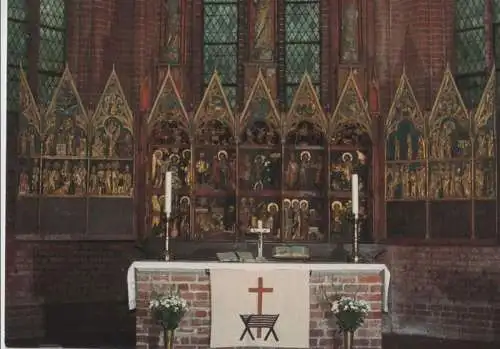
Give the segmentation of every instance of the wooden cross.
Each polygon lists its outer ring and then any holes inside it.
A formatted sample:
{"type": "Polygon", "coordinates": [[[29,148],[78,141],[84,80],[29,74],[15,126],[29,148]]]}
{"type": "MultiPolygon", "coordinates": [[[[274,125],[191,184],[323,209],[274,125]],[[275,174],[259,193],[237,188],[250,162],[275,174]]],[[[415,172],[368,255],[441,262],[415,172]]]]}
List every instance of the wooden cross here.
{"type": "Polygon", "coordinates": [[[258,245],[258,253],[257,260],[262,260],[264,259],[263,254],[263,234],[268,234],[272,231],[271,230],[270,228],[264,228],[261,220],[259,220],[258,223],[258,227],[256,228],[251,228],[250,231],[251,233],[255,233],[259,234],[258,245]]]}
{"type": "MultiPolygon", "coordinates": [[[[263,277],[258,277],[258,284],[257,288],[250,288],[247,290],[251,293],[257,293],[257,315],[262,315],[263,301],[263,294],[266,293],[273,293],[273,288],[264,288],[263,283],[263,277]]],[[[257,338],[261,338],[261,328],[257,328],[257,338]]]]}

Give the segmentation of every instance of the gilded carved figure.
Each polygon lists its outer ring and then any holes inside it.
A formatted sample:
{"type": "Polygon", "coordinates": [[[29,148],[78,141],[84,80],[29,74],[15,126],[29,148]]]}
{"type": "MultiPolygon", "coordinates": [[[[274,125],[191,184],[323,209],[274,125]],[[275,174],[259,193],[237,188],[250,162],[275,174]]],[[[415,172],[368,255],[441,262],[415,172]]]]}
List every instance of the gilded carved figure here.
{"type": "Polygon", "coordinates": [[[179,203],[179,211],[180,215],[179,224],[179,231],[181,236],[185,237],[189,237],[190,235],[190,198],[186,196],[184,196],[180,198],[179,203]]]}
{"type": "Polygon", "coordinates": [[[234,235],[235,231],[235,223],[234,219],[235,209],[233,205],[224,205],[224,203],[214,198],[198,197],[194,210],[195,214],[195,225],[194,230],[191,235],[194,239],[212,238],[213,239],[228,238],[234,235]]]}
{"type": "Polygon", "coordinates": [[[291,200],[287,199],[283,199],[283,209],[284,225],[282,237],[283,240],[288,240],[291,238],[292,234],[293,215],[292,208],[291,200]]]}
{"type": "Polygon", "coordinates": [[[341,55],[343,62],[356,62],[358,59],[358,36],[358,16],[359,16],[356,2],[354,0],[344,1],[342,20],[342,42],[341,46],[342,50],[341,55]]]}
{"type": "Polygon", "coordinates": [[[255,12],[254,39],[254,54],[256,59],[269,61],[273,59],[273,49],[274,45],[273,34],[273,20],[272,16],[273,8],[273,1],[267,0],[253,0],[255,12]]]}
{"type": "Polygon", "coordinates": [[[205,153],[201,152],[195,166],[197,182],[197,184],[201,185],[205,185],[208,184],[210,178],[209,175],[209,170],[210,166],[206,159],[205,158],[205,153]]]}
{"type": "Polygon", "coordinates": [[[311,164],[311,156],[310,152],[306,151],[304,151],[300,154],[299,175],[298,181],[299,183],[299,188],[304,188],[307,186],[308,182],[308,178],[307,173],[308,169],[311,164]]]}
{"type": "Polygon", "coordinates": [[[162,207],[160,203],[160,199],[158,195],[152,195],[151,198],[151,226],[154,227],[159,226],[161,222],[161,219],[162,207]]]}
{"type": "Polygon", "coordinates": [[[38,159],[34,159],[33,164],[31,178],[31,189],[34,194],[38,194],[40,189],[40,163],[38,159]]]}
{"type": "Polygon", "coordinates": [[[279,237],[280,229],[278,226],[278,218],[279,208],[278,204],[272,202],[267,205],[267,214],[266,225],[270,230],[271,228],[271,233],[275,235],[277,237],[279,237]]]}
{"type": "Polygon", "coordinates": [[[331,216],[332,222],[331,226],[332,228],[332,232],[336,234],[340,234],[342,231],[342,220],[344,212],[344,208],[343,204],[339,201],[333,201],[331,205],[331,216]]]}
{"type": "Polygon", "coordinates": [[[347,152],[340,154],[340,159],[338,156],[331,161],[330,170],[330,186],[331,190],[336,191],[346,191],[350,190],[351,183],[351,177],[353,173],[354,167],[354,157],[352,153],[347,152]]]}
{"type": "Polygon", "coordinates": [[[288,188],[289,189],[294,189],[298,181],[299,177],[299,169],[300,171],[299,163],[296,161],[295,154],[290,154],[290,155],[286,170],[286,179],[285,181],[288,188]]]}
{"type": "Polygon", "coordinates": [[[20,174],[19,177],[19,186],[18,191],[19,195],[27,195],[31,193],[29,180],[29,176],[26,170],[22,169],[20,174]]]}
{"type": "Polygon", "coordinates": [[[164,41],[162,49],[163,50],[162,54],[164,59],[165,59],[170,63],[178,63],[180,50],[180,19],[181,15],[180,10],[180,0],[164,0],[163,4],[165,13],[164,16],[166,22],[163,26],[163,31],[164,41]]]}
{"type": "Polygon", "coordinates": [[[471,196],[471,169],[470,164],[441,163],[432,167],[430,175],[430,183],[429,194],[433,196],[436,199],[467,198],[471,196]]]}
{"type": "Polygon", "coordinates": [[[401,169],[397,167],[389,167],[386,171],[386,178],[387,194],[386,192],[387,199],[396,199],[397,197],[397,192],[400,191],[403,183],[401,173],[401,169]]]}

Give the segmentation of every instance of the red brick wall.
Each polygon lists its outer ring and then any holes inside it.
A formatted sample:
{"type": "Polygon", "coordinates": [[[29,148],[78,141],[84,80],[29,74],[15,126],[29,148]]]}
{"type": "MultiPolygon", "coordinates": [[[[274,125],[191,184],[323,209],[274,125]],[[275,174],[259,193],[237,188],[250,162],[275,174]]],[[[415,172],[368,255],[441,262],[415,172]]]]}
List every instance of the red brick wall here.
{"type": "MultiPolygon", "coordinates": [[[[156,347],[162,339],[161,328],[153,322],[148,306],[152,292],[167,292],[172,288],[177,288],[180,292],[181,296],[189,302],[190,309],[176,333],[175,349],[200,349],[209,347],[210,321],[210,293],[209,278],[204,271],[181,272],[157,271],[153,272],[137,271],[137,299],[136,322],[137,340],[136,347],[143,349],[156,347]]],[[[334,284],[343,284],[342,293],[353,296],[355,292],[357,297],[370,303],[372,311],[364,326],[356,332],[355,341],[355,346],[370,349],[381,349],[381,309],[382,301],[381,292],[382,286],[379,274],[361,276],[349,275],[338,277],[329,272],[313,272],[311,277],[310,338],[310,348],[337,348],[341,340],[335,335],[334,324],[325,318],[327,309],[322,305],[318,290],[320,286],[328,287],[334,284]]]]}
{"type": "MultiPolygon", "coordinates": [[[[488,296],[488,292],[499,294],[499,286],[494,277],[499,275],[500,251],[496,248],[389,247],[388,263],[392,272],[392,329],[397,332],[407,331],[438,336],[471,337],[477,335],[484,339],[498,338],[500,325],[499,300],[488,296]]],[[[47,330],[65,324],[56,322],[47,313],[61,313],[54,306],[66,302],[68,315],[81,304],[94,304],[95,314],[106,303],[116,303],[117,322],[126,327],[128,318],[119,311],[125,307],[125,271],[133,254],[132,242],[18,242],[8,239],[7,302],[7,337],[43,336],[47,330]],[[32,314],[34,320],[18,327],[15,319],[25,312],[32,314]]],[[[86,104],[95,103],[111,69],[114,64],[132,107],[137,108],[139,83],[157,61],[161,0],[143,0],[119,2],[115,0],[72,1],[69,6],[68,62],[86,104]]],[[[376,0],[375,5],[376,50],[375,56],[383,110],[387,110],[405,62],[419,101],[428,107],[441,80],[443,68],[447,61],[453,62],[453,0],[376,0]]],[[[98,329],[110,328],[115,323],[102,315],[89,320],[82,320],[98,329]]],[[[16,206],[10,200],[8,216],[12,215],[16,206]]],[[[10,186],[10,199],[16,189],[10,186]]]]}
{"type": "Polygon", "coordinates": [[[6,280],[6,303],[7,309],[6,336],[9,341],[21,338],[32,339],[43,338],[50,341],[73,341],[73,345],[78,344],[78,340],[86,340],[84,335],[108,332],[112,335],[126,335],[133,339],[133,316],[127,312],[126,293],[126,271],[136,253],[132,242],[40,242],[10,241],[8,249],[8,260],[6,280]],[[20,317],[26,314],[31,314],[29,320],[20,317]]]}
{"type": "Polygon", "coordinates": [[[386,330],[399,333],[423,335],[453,339],[465,339],[485,341],[498,341],[500,337],[500,247],[407,247],[391,246],[388,251],[387,260],[388,266],[391,271],[391,306],[389,320],[385,325],[386,330]]]}
{"type": "Polygon", "coordinates": [[[375,2],[376,53],[377,78],[379,82],[381,95],[381,106],[383,111],[387,111],[396,89],[402,70],[403,65],[405,65],[419,103],[429,109],[441,81],[443,72],[447,62],[453,63],[454,54],[453,49],[453,18],[454,0],[381,0],[375,2]]]}
{"type": "MultiPolygon", "coordinates": [[[[133,242],[71,242],[23,241],[14,239],[15,232],[9,227],[7,231],[7,330],[7,339],[50,337],[58,328],[60,333],[67,332],[69,336],[77,331],[97,332],[104,331],[118,335],[118,330],[124,330],[133,336],[133,324],[126,308],[125,281],[126,269],[134,255],[133,242]],[[33,314],[33,321],[27,321],[18,317],[28,313],[33,314]],[[80,323],[68,323],[67,318],[80,318],[80,323]]],[[[84,1],[70,0],[67,4],[68,25],[67,36],[67,60],[85,105],[95,107],[101,92],[114,65],[132,108],[137,109],[140,81],[146,72],[151,71],[153,59],[158,46],[160,2],[101,0],[84,1]]],[[[8,186],[8,221],[10,226],[15,215],[16,180],[10,180],[8,186]]],[[[15,170],[16,132],[10,132],[8,166],[11,171],[15,170]]],[[[17,122],[10,122],[13,128],[17,127],[17,122]]]]}
{"type": "MultiPolygon", "coordinates": [[[[411,247],[389,246],[386,261],[391,272],[391,310],[384,324],[384,330],[389,332],[417,334],[443,338],[474,339],[486,341],[500,340],[500,286],[499,275],[500,247],[491,248],[426,246],[411,247]]],[[[448,61],[453,69],[454,57],[453,42],[454,14],[454,0],[382,0],[376,2],[376,51],[377,73],[380,86],[382,112],[387,111],[399,80],[403,65],[405,66],[418,100],[425,109],[430,108],[442,78],[442,73],[448,61]]]]}

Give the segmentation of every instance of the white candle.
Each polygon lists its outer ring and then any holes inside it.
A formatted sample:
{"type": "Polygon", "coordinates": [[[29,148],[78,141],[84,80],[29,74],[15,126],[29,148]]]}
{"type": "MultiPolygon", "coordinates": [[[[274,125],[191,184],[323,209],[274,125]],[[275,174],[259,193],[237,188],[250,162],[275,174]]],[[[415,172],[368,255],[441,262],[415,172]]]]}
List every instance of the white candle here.
{"type": "Polygon", "coordinates": [[[262,229],[263,224],[262,220],[258,220],[258,229],[262,229]]]}
{"type": "Polygon", "coordinates": [[[356,219],[357,217],[358,219],[359,211],[359,181],[358,174],[354,174],[353,173],[351,182],[352,190],[352,212],[356,219]]]}
{"type": "Polygon", "coordinates": [[[165,177],[165,211],[167,218],[169,218],[171,213],[172,205],[172,171],[167,171],[165,177]]]}

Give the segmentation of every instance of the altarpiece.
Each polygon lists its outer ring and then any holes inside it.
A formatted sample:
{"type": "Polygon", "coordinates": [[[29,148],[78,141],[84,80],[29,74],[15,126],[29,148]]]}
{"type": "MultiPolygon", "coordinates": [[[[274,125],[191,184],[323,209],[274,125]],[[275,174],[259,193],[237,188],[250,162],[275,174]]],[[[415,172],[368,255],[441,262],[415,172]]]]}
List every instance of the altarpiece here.
{"type": "MultiPolygon", "coordinates": [[[[147,182],[150,199],[150,224],[154,226],[161,223],[161,214],[164,209],[164,180],[166,171],[173,171],[174,208],[172,236],[188,240],[235,240],[244,236],[261,221],[271,232],[271,239],[278,241],[327,241],[335,234],[340,236],[348,227],[351,191],[350,182],[351,174],[357,171],[361,174],[363,199],[362,212],[363,222],[367,219],[369,201],[365,195],[370,185],[369,173],[363,169],[368,166],[371,123],[366,103],[361,96],[353,71],[347,79],[337,107],[331,115],[325,114],[308,74],[303,76],[288,113],[278,112],[262,72],[258,73],[241,113],[234,113],[229,104],[216,71],[212,77],[199,106],[192,114],[187,113],[170,71],[166,75],[148,118],[149,169],[147,182]]],[[[368,222],[363,229],[370,229],[368,222]]]]}

